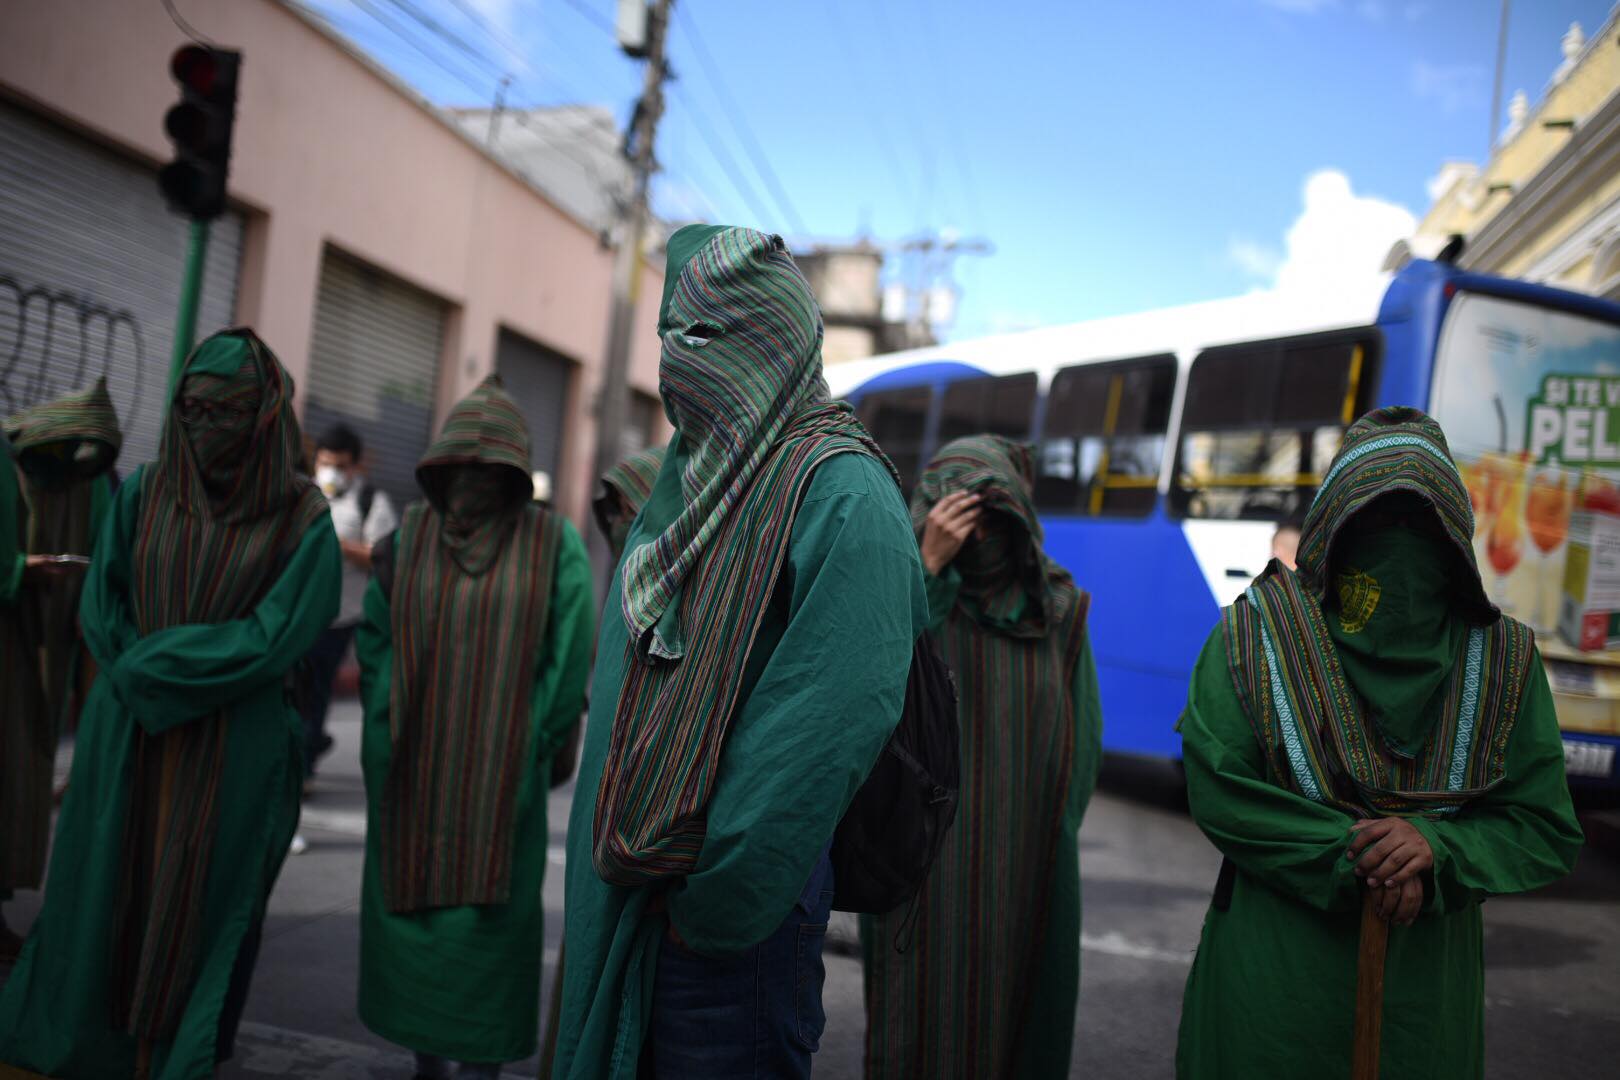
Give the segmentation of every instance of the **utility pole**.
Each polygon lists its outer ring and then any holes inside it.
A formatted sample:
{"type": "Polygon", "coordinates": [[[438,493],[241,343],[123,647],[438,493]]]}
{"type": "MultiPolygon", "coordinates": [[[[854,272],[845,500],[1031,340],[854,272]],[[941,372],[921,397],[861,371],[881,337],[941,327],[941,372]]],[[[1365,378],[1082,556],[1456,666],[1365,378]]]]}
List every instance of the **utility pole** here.
{"type": "Polygon", "coordinates": [[[953,260],[960,255],[987,255],[994,252],[993,244],[983,238],[962,238],[951,228],[935,233],[925,233],[899,244],[899,251],[914,257],[913,268],[916,274],[914,302],[908,304],[909,344],[919,344],[932,336],[932,302],[937,283],[951,281],[953,260]]]}
{"type": "Polygon", "coordinates": [[[506,96],[512,78],[509,74],[503,76],[499,84],[495,97],[486,136],[486,146],[491,152],[495,149],[498,132],[505,107],[506,96]]]}
{"type": "MultiPolygon", "coordinates": [[[[631,195],[623,210],[613,275],[613,291],[605,368],[597,408],[597,442],[592,484],[619,460],[622,453],[622,437],[628,406],[628,368],[634,316],[640,293],[643,239],[647,225],[650,177],[657,164],[654,151],[656,130],[664,108],[663,85],[669,74],[665,46],[673,0],[653,0],[647,8],[644,40],[620,40],[627,53],[646,56],[643,90],[635,108],[626,140],[626,151],[631,160],[633,176],[631,195]]],[[[605,583],[611,570],[607,540],[594,528],[590,533],[593,564],[598,571],[597,582],[605,583]]]]}

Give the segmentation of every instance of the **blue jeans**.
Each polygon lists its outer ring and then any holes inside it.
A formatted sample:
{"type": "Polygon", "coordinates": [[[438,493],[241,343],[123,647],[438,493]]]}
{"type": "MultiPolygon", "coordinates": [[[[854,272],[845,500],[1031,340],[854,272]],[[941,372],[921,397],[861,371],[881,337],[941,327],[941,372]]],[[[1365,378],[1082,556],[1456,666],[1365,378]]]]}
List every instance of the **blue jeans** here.
{"type": "Polygon", "coordinates": [[[648,1049],[656,1080],[753,1080],[757,1078],[807,1078],[826,1022],[821,999],[824,976],[822,954],[833,893],[832,866],[824,852],[799,898],[783,924],[762,943],[742,953],[719,958],[702,956],[665,937],[658,958],[648,1049]]]}

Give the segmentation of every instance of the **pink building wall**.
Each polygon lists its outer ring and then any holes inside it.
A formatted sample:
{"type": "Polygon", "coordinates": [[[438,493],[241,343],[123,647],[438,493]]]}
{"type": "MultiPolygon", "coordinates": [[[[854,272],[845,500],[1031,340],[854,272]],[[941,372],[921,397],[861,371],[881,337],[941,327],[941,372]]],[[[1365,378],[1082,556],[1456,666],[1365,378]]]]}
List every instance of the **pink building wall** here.
{"type": "MultiPolygon", "coordinates": [[[[278,0],[203,0],[186,11],[194,26],[217,42],[243,51],[230,190],[247,215],[236,317],[257,329],[298,380],[307,374],[322,248],[331,244],[441,298],[452,306],[440,370],[437,416],[494,368],[497,334],[503,325],[568,357],[576,367],[555,497],[563,510],[582,523],[592,488],[596,399],[606,345],[612,258],[592,233],[439,119],[410,91],[278,0]]],[[[161,121],[178,92],[168,73],[168,57],[186,41],[158,4],[121,0],[53,0],[47,3],[7,3],[0,40],[0,87],[102,142],[156,164],[172,155],[161,121]]],[[[643,277],[632,356],[631,385],[652,395],[657,393],[658,342],[654,330],[663,268],[649,265],[643,277]]]]}

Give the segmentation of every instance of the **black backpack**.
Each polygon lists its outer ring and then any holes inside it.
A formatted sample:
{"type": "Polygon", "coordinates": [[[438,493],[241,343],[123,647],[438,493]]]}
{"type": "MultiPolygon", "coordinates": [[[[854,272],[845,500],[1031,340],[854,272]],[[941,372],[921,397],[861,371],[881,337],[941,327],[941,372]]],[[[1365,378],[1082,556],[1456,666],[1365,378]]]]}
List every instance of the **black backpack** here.
{"type": "Polygon", "coordinates": [[[956,815],[960,774],[960,739],[955,680],[931,636],[925,632],[915,644],[901,717],[889,741],[837,827],[831,849],[835,893],[832,908],[843,911],[880,915],[895,911],[917,895],[956,815]]]}

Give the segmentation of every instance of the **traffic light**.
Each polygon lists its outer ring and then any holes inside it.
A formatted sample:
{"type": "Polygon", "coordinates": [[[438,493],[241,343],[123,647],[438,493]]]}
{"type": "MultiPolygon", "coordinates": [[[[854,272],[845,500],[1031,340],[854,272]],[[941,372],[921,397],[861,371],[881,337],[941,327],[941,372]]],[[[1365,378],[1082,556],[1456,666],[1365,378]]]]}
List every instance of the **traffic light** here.
{"type": "Polygon", "coordinates": [[[176,149],[175,160],[159,171],[159,185],[171,208],[201,221],[218,217],[225,210],[227,178],[237,91],[237,81],[241,53],[191,44],[177,50],[171,60],[171,73],[181,87],[181,100],[165,114],[165,128],[176,149]]]}

